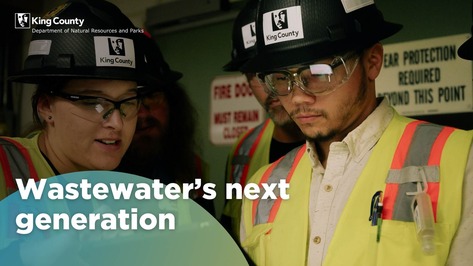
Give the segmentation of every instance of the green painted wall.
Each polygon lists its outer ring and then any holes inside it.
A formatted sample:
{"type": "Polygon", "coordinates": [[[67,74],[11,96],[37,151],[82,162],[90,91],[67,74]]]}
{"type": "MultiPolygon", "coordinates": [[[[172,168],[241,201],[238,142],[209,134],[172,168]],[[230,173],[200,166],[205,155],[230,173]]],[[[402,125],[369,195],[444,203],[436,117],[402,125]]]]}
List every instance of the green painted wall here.
{"type": "Polygon", "coordinates": [[[229,152],[230,146],[218,146],[211,144],[209,137],[210,105],[210,85],[214,77],[225,73],[220,68],[230,59],[232,20],[221,23],[184,31],[155,37],[167,61],[173,69],[181,71],[184,75],[180,82],[186,89],[198,113],[199,119],[198,137],[203,158],[209,165],[210,181],[216,184],[217,197],[215,200],[215,205],[218,216],[223,208],[224,196],[224,173],[227,153],[229,152]]]}

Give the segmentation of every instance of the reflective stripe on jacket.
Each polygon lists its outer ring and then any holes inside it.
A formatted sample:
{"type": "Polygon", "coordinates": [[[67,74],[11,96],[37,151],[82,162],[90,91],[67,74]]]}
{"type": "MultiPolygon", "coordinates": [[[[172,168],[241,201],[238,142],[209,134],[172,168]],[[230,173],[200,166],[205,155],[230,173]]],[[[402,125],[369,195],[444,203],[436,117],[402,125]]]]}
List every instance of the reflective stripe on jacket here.
{"type": "Polygon", "coordinates": [[[55,175],[47,162],[42,155],[37,143],[39,134],[36,134],[30,138],[10,138],[4,137],[0,138],[0,200],[6,197],[17,190],[15,179],[20,178],[26,181],[30,178],[34,178],[35,182],[40,180],[38,179],[50,177],[55,175]]]}
{"type": "Polygon", "coordinates": [[[234,147],[228,161],[227,170],[227,183],[239,183],[243,186],[246,184],[247,178],[252,176],[259,168],[269,163],[269,153],[274,127],[274,123],[268,118],[263,123],[252,129],[239,138],[234,147]]]}
{"type": "MultiPolygon", "coordinates": [[[[241,136],[233,147],[231,154],[228,159],[226,181],[228,183],[240,183],[244,187],[248,178],[252,176],[258,169],[265,165],[269,164],[269,155],[274,126],[272,120],[268,118],[264,122],[241,136]]],[[[238,237],[239,233],[241,208],[241,200],[235,199],[229,199],[226,203],[223,213],[225,215],[231,217],[232,229],[234,235],[238,237]]]]}

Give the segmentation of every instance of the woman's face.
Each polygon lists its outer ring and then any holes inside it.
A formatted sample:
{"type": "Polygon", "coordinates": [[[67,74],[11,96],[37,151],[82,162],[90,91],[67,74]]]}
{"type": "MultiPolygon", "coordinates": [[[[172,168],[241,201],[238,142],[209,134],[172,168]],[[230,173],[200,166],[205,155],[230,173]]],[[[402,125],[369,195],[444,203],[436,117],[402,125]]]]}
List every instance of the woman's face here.
{"type": "Polygon", "coordinates": [[[89,80],[70,80],[61,92],[45,98],[38,103],[39,114],[46,120],[45,145],[45,151],[42,150],[60,173],[64,173],[83,170],[112,170],[119,164],[133,137],[136,124],[139,105],[135,98],[121,103],[120,110],[113,109],[119,107],[110,101],[118,102],[120,101],[137,96],[137,82],[113,80],[89,80]],[[77,101],[75,96],[89,96],[77,101]]]}

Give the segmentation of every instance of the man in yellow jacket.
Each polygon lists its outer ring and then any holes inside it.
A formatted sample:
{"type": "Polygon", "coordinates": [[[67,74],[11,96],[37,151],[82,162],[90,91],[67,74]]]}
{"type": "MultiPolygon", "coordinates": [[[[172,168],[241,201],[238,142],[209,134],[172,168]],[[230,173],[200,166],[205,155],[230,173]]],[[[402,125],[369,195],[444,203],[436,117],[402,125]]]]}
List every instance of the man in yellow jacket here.
{"type": "MultiPolygon", "coordinates": [[[[278,159],[294,148],[303,144],[305,139],[300,130],[284,109],[276,96],[268,94],[257,78],[255,73],[245,72],[250,87],[254,95],[258,101],[265,109],[269,117],[263,123],[241,135],[234,144],[228,156],[226,170],[226,182],[231,183],[240,183],[243,187],[248,180],[259,168],[272,162],[278,159]]],[[[232,40],[233,47],[232,52],[232,60],[222,68],[226,71],[239,71],[245,62],[256,54],[255,38],[254,34],[255,24],[256,6],[259,0],[250,0],[240,12],[234,22],[232,40]]],[[[226,202],[222,217],[222,223],[233,236],[237,238],[239,230],[241,207],[241,200],[234,199],[226,202]]]]}
{"type": "Polygon", "coordinates": [[[244,199],[240,234],[243,247],[257,265],[464,265],[472,262],[473,238],[473,150],[472,145],[473,133],[411,119],[398,115],[386,99],[376,98],[375,81],[381,70],[383,59],[383,46],[378,42],[400,31],[401,26],[384,20],[383,16],[372,1],[323,1],[300,0],[296,5],[283,1],[260,0],[256,25],[257,55],[245,64],[243,71],[254,72],[279,99],[286,110],[308,139],[305,145],[290,152],[279,161],[259,170],[250,180],[262,187],[264,183],[277,184],[284,182],[289,185],[289,199],[283,201],[276,188],[272,197],[253,200],[244,199]],[[288,20],[283,29],[275,26],[275,14],[288,20]]]}

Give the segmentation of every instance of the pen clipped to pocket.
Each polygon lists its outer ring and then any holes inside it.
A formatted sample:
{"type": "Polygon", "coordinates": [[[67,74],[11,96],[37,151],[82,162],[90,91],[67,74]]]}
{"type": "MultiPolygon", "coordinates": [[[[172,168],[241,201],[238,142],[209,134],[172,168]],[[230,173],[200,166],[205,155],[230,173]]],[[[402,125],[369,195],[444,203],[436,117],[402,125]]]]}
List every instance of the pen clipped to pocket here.
{"type": "Polygon", "coordinates": [[[377,191],[373,196],[371,201],[369,222],[370,220],[372,226],[377,226],[377,234],[376,241],[379,242],[380,240],[380,236],[382,223],[382,219],[383,201],[382,203],[383,192],[381,191],[377,191]]]}

